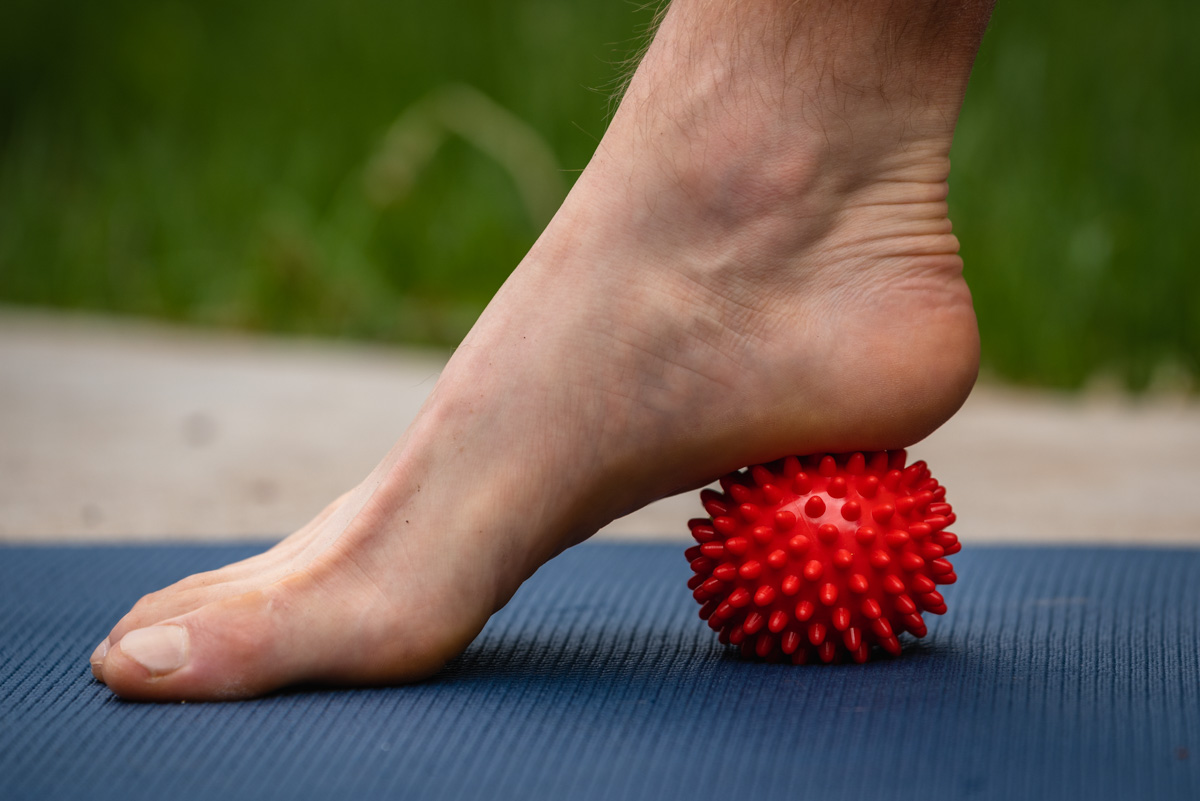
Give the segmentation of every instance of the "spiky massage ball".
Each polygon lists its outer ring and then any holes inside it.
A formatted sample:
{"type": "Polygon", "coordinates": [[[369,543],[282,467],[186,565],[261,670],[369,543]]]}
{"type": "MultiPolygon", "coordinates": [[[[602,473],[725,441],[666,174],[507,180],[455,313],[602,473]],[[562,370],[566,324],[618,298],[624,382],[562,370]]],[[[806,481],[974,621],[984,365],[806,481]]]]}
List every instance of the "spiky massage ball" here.
{"type": "Polygon", "coordinates": [[[743,654],[774,660],[788,658],[794,663],[839,661],[847,655],[856,662],[866,662],[874,645],[891,654],[899,654],[902,631],[920,638],[927,633],[921,611],[942,615],[947,607],[936,586],[955,583],[956,575],[946,557],[961,550],[956,535],[945,530],[956,519],[941,487],[921,460],[905,467],[906,452],[899,451],[794,457],[732,473],[719,480],[724,493],[704,489],[700,498],[710,517],[688,521],[697,544],[685,553],[695,574],[688,585],[701,606],[700,615],[719,635],[720,642],[739,646],[743,654]]]}

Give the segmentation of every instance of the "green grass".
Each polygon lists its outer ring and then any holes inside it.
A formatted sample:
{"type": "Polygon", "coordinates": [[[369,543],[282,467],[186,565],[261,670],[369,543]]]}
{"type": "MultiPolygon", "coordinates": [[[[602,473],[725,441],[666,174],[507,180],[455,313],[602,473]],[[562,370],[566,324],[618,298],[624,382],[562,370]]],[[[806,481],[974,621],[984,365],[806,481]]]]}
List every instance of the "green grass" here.
{"type": "MultiPolygon", "coordinates": [[[[455,343],[532,242],[552,203],[585,164],[605,124],[610,90],[652,13],[621,0],[466,0],[445,4],[403,0],[175,1],[8,0],[0,10],[0,302],[117,311],[229,327],[416,342],[455,343]],[[557,166],[538,166],[531,152],[551,155],[557,166]]],[[[1056,387],[1076,387],[1099,370],[1140,389],[1159,375],[1200,375],[1200,279],[1190,260],[1197,244],[1196,182],[1200,177],[1200,50],[1191,42],[1200,26],[1200,4],[1185,0],[1145,7],[1114,2],[1016,5],[1002,0],[973,78],[955,149],[951,201],[980,315],[988,369],[1009,380],[1056,387]]]]}

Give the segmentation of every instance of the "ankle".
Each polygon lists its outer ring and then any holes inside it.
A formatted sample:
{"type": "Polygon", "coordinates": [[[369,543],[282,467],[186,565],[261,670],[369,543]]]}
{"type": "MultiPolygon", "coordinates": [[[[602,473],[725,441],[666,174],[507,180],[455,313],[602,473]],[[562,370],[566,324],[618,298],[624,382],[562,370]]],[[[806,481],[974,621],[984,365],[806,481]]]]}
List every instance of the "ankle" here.
{"type": "Polygon", "coordinates": [[[613,153],[618,163],[640,161],[632,157],[652,153],[682,187],[739,207],[752,217],[763,203],[787,203],[789,198],[810,197],[819,186],[826,195],[852,190],[870,178],[930,184],[946,180],[951,139],[977,43],[986,24],[990,0],[873,0],[835,14],[804,0],[764,0],[733,6],[701,0],[677,0],[671,5],[612,125],[629,149],[613,153]]]}

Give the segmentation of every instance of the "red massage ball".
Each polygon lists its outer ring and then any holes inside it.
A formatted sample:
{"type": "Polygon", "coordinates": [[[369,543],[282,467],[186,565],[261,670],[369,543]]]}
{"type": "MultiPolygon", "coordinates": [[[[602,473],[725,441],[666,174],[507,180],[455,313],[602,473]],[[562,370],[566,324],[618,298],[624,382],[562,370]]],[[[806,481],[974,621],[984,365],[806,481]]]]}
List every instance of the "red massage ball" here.
{"type": "Polygon", "coordinates": [[[961,550],[957,536],[945,529],[956,520],[942,488],[921,460],[905,467],[906,452],[900,451],[792,457],[729,474],[719,481],[724,493],[702,490],[701,500],[710,517],[688,521],[697,544],[685,553],[695,574],[687,584],[701,606],[700,614],[724,643],[739,646],[743,654],[773,660],[836,662],[847,656],[857,663],[866,662],[874,645],[891,654],[899,654],[902,631],[921,638],[927,632],[921,613],[943,614],[947,607],[936,585],[953,584],[957,578],[947,557],[961,550]]]}

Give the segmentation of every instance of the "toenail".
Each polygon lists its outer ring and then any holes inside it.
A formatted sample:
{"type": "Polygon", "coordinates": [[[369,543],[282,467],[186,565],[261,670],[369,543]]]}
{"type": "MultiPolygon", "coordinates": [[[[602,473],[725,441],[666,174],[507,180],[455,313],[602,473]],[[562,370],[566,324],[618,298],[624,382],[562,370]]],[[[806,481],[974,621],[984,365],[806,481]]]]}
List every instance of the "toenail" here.
{"type": "Polygon", "coordinates": [[[109,641],[106,637],[94,650],[89,659],[90,664],[94,666],[101,664],[104,660],[109,648],[109,641]]]}
{"type": "Polygon", "coordinates": [[[161,676],[175,671],[184,666],[188,658],[188,633],[183,627],[176,625],[159,625],[131,631],[119,643],[122,653],[141,665],[153,676],[161,676]]]}

